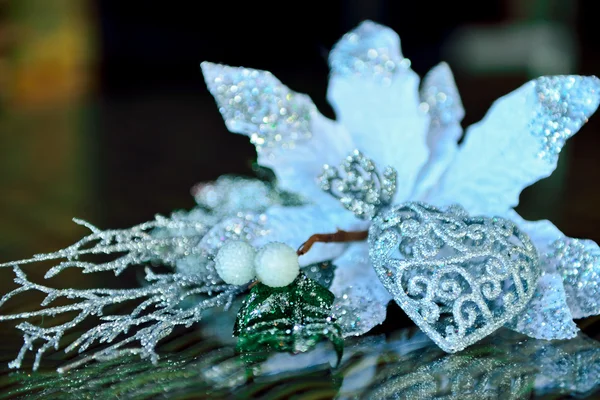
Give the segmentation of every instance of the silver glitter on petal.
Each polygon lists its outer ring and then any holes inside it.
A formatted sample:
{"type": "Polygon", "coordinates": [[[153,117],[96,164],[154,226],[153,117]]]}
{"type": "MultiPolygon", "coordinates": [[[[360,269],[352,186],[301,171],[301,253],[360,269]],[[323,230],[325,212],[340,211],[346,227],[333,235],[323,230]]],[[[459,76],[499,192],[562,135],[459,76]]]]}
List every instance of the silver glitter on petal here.
{"type": "Polygon", "coordinates": [[[577,132],[597,108],[600,102],[600,80],[596,77],[574,76],[548,76],[537,79],[534,83],[539,103],[539,107],[535,110],[531,125],[532,135],[539,136],[542,142],[539,156],[554,163],[567,139],[577,132]]]}
{"type": "Polygon", "coordinates": [[[565,291],[563,287],[562,280],[557,274],[544,274],[540,279],[536,290],[530,302],[525,309],[510,322],[506,326],[516,331],[534,338],[551,340],[556,339],[570,339],[576,336],[578,329],[574,322],[567,303],[565,291]]]}
{"type": "Polygon", "coordinates": [[[341,329],[344,337],[362,335],[381,323],[385,320],[387,312],[387,302],[383,303],[377,299],[374,299],[371,293],[365,288],[359,285],[353,285],[345,288],[341,294],[336,294],[336,299],[332,307],[332,315],[341,329]]]}
{"type": "Polygon", "coordinates": [[[233,132],[247,135],[259,151],[275,148],[293,149],[297,143],[309,140],[312,136],[311,127],[311,118],[316,109],[309,97],[292,91],[273,76],[270,72],[203,62],[201,66],[209,90],[215,98],[228,129],[233,132]]]}
{"type": "Polygon", "coordinates": [[[551,245],[551,251],[543,257],[543,262],[553,265],[557,272],[562,276],[567,296],[567,302],[574,318],[582,318],[592,315],[600,314],[600,250],[597,244],[590,240],[564,238],[556,241],[551,245]]]}
{"type": "Polygon", "coordinates": [[[356,28],[343,36],[330,52],[329,61],[332,74],[342,76],[352,76],[370,78],[379,83],[386,85],[390,85],[395,74],[410,67],[410,61],[402,56],[400,49],[400,41],[398,35],[391,29],[370,21],[365,21],[356,28]]]}
{"type": "Polygon", "coordinates": [[[397,172],[392,168],[387,166],[381,175],[376,169],[375,163],[356,149],[352,154],[348,156],[340,166],[336,168],[328,165],[324,166],[322,174],[318,178],[318,182],[322,190],[339,199],[342,205],[358,217],[367,220],[373,218],[380,209],[390,204],[396,191],[397,172]]]}
{"type": "Polygon", "coordinates": [[[441,127],[462,120],[464,116],[464,111],[460,97],[450,69],[446,63],[441,63],[435,67],[425,75],[420,93],[422,103],[420,108],[429,113],[431,120],[431,124],[435,127],[441,127]]]}
{"type": "Polygon", "coordinates": [[[471,217],[457,207],[450,208],[445,212],[424,203],[406,203],[381,212],[375,217],[369,231],[370,258],[380,279],[399,305],[428,336],[446,352],[455,352],[461,350],[488,335],[503,325],[524,309],[534,293],[540,273],[537,251],[528,237],[518,229],[514,223],[501,218],[471,217]]]}
{"type": "Polygon", "coordinates": [[[589,117],[600,101],[600,82],[596,77],[564,76],[539,78],[530,82],[496,101],[482,120],[468,128],[463,142],[448,168],[437,183],[423,199],[441,206],[458,202],[473,213],[485,215],[501,215],[518,204],[521,191],[535,182],[550,175],[556,167],[558,153],[567,138],[573,135],[589,117]]]}

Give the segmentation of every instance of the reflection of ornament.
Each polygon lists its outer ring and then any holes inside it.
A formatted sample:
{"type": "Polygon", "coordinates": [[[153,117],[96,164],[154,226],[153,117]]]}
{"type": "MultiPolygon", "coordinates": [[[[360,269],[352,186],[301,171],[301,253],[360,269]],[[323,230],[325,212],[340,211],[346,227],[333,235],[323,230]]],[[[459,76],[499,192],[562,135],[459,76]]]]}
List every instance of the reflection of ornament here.
{"type": "MultiPolygon", "coordinates": [[[[211,346],[197,346],[198,332],[186,333],[158,348],[167,358],[156,365],[131,357],[110,360],[65,374],[14,372],[4,378],[7,392],[24,398],[41,399],[51,398],[156,397],[186,393],[194,397],[226,398],[248,396],[268,387],[271,397],[284,397],[293,388],[300,387],[303,393],[314,394],[314,398],[387,399],[401,398],[418,399],[505,399],[579,397],[597,398],[600,385],[600,343],[581,334],[571,340],[561,341],[537,340],[503,329],[460,353],[446,354],[421,333],[412,329],[403,329],[388,335],[369,335],[348,340],[340,367],[331,371],[332,354],[329,343],[324,342],[313,351],[304,354],[274,353],[249,357],[245,354],[236,354],[230,344],[223,344],[209,335],[207,341],[211,346]],[[168,352],[175,343],[180,349],[176,355],[168,352]],[[338,382],[333,389],[331,381],[338,382]]],[[[226,313],[213,314],[205,319],[200,328],[204,334],[215,330],[215,317],[235,317],[234,309],[226,313]]],[[[56,359],[65,355],[55,354],[56,359]]]]}
{"type": "Polygon", "coordinates": [[[375,217],[369,231],[369,243],[371,260],[382,282],[405,312],[445,351],[452,352],[461,350],[491,333],[522,312],[534,293],[540,272],[537,253],[529,238],[520,231],[513,222],[500,218],[469,217],[463,209],[455,207],[443,212],[434,207],[420,203],[406,203],[382,212],[375,217]]]}

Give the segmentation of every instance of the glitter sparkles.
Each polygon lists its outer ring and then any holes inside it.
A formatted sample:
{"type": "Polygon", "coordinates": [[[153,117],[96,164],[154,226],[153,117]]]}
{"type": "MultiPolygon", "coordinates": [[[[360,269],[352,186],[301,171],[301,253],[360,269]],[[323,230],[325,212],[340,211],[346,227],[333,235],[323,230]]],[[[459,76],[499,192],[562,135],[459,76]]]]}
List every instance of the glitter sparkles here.
{"type": "Polygon", "coordinates": [[[226,217],[213,226],[203,237],[199,245],[214,255],[219,248],[226,242],[230,240],[241,240],[249,242],[259,237],[264,236],[267,232],[266,224],[267,220],[264,214],[252,212],[239,212],[234,215],[226,217]]]}
{"type": "Polygon", "coordinates": [[[201,65],[209,91],[215,98],[228,129],[233,132],[248,135],[258,151],[268,150],[273,147],[288,149],[292,149],[296,142],[305,141],[311,139],[311,117],[317,110],[308,96],[293,92],[283,84],[269,72],[252,69],[238,68],[206,62],[201,65]]]}
{"type": "Polygon", "coordinates": [[[373,79],[377,82],[386,85],[390,85],[395,74],[410,67],[410,61],[402,56],[400,52],[400,42],[396,33],[390,29],[369,21],[365,21],[352,31],[348,33],[335,45],[330,54],[329,61],[332,75],[366,77],[373,79]]]}
{"type": "Polygon", "coordinates": [[[34,370],[38,368],[45,353],[51,349],[58,350],[63,337],[87,319],[101,317],[97,324],[70,343],[64,351],[77,349],[81,352],[98,343],[109,343],[110,345],[87,356],[72,362],[58,371],[64,371],[94,360],[105,360],[133,353],[155,362],[159,359],[155,349],[158,342],[173,331],[176,326],[188,326],[200,320],[203,311],[213,307],[230,305],[234,298],[244,288],[225,284],[215,277],[213,262],[204,256],[205,250],[197,244],[208,229],[206,224],[192,220],[183,220],[178,215],[177,219],[161,217],[128,229],[103,231],[86,222],[76,220],[93,232],[71,246],[53,253],[39,255],[33,258],[0,265],[0,267],[12,266],[16,276],[15,281],[18,287],[0,298],[0,306],[12,298],[24,292],[33,291],[40,292],[46,296],[39,310],[14,314],[0,315],[0,321],[15,320],[25,320],[17,326],[23,333],[23,345],[15,360],[8,365],[12,368],[19,368],[28,351],[35,351],[34,370]],[[20,265],[42,261],[62,260],[47,272],[46,278],[56,275],[66,268],[79,268],[85,273],[108,271],[118,274],[129,267],[160,259],[163,264],[173,266],[180,260],[194,255],[208,262],[205,266],[197,265],[194,273],[173,273],[157,274],[147,267],[144,279],[146,284],[134,289],[58,289],[31,282],[22,270],[20,265]],[[38,317],[54,317],[62,314],[73,315],[72,319],[47,327],[34,325],[26,320],[38,317]],[[111,306],[137,302],[137,306],[129,313],[111,315],[107,314],[111,306]],[[113,255],[113,260],[97,263],[84,260],[85,255],[113,255]],[[56,299],[69,299],[75,302],[67,305],[51,305],[56,299]]]}
{"type": "Polygon", "coordinates": [[[332,283],[331,290],[336,296],[331,312],[342,329],[344,337],[362,335],[386,319],[387,305],[392,298],[380,282],[369,260],[367,243],[359,242],[351,245],[344,255],[335,261],[338,266],[332,283]]]}
{"type": "MultiPolygon", "coordinates": [[[[431,120],[432,128],[444,127],[455,121],[460,121],[464,116],[464,110],[451,72],[447,64],[443,63],[433,68],[424,78],[422,90],[420,94],[422,102],[421,109],[429,113],[431,120]]],[[[436,144],[431,143],[430,147],[436,144]]]]}
{"type": "Polygon", "coordinates": [[[342,296],[337,295],[332,310],[332,315],[342,330],[344,336],[356,336],[361,335],[368,331],[373,327],[385,320],[387,304],[372,296],[369,292],[368,287],[355,285],[346,287],[342,296]]]}
{"type": "Polygon", "coordinates": [[[538,339],[570,339],[576,336],[578,330],[566,305],[566,295],[562,285],[560,276],[556,274],[544,274],[540,279],[538,283],[538,287],[532,299],[523,312],[510,322],[506,326],[519,332],[538,339]]]}
{"type": "Polygon", "coordinates": [[[595,77],[571,76],[551,76],[539,78],[534,82],[539,103],[539,108],[534,112],[531,128],[532,133],[541,138],[542,144],[539,156],[554,163],[567,139],[578,131],[600,104],[600,80],[595,77]]]}
{"type": "Polygon", "coordinates": [[[381,175],[376,170],[373,161],[367,158],[359,151],[355,150],[352,154],[347,157],[340,167],[335,168],[325,164],[322,174],[318,178],[321,189],[338,198],[343,206],[360,218],[371,219],[381,207],[389,205],[396,191],[396,171],[388,166],[381,175]]]}
{"type": "Polygon", "coordinates": [[[587,240],[565,238],[556,241],[551,245],[552,251],[546,257],[546,262],[554,266],[563,279],[567,296],[567,302],[574,318],[582,318],[600,313],[600,251],[594,242],[587,240]]]}

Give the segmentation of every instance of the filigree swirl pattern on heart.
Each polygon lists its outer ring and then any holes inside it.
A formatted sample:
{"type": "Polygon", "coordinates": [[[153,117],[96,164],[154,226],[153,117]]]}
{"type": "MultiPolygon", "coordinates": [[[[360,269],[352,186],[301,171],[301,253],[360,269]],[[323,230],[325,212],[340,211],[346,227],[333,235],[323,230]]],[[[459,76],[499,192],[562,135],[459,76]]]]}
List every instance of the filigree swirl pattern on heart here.
{"type": "Polygon", "coordinates": [[[375,217],[369,231],[369,246],[370,258],[381,281],[407,315],[437,344],[447,352],[459,351],[488,335],[503,325],[523,310],[533,295],[540,273],[538,254],[529,237],[518,229],[514,223],[502,218],[472,217],[460,206],[452,206],[443,211],[430,205],[416,202],[410,202],[384,210],[375,217]]]}

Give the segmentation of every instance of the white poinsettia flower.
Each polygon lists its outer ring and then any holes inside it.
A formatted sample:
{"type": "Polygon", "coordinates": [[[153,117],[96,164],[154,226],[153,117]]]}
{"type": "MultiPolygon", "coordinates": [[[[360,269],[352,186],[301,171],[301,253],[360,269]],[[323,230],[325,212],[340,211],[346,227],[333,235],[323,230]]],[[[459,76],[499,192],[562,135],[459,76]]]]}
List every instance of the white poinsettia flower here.
{"type": "MultiPolygon", "coordinates": [[[[265,211],[265,233],[253,242],[256,246],[271,241],[281,241],[298,248],[311,234],[364,229],[369,223],[357,218],[333,197],[321,189],[317,179],[324,165],[338,165],[357,148],[380,167],[391,166],[397,173],[397,191],[392,203],[419,200],[441,207],[459,203],[472,215],[501,216],[513,220],[529,235],[541,256],[543,275],[530,305],[522,316],[508,324],[511,328],[537,338],[569,338],[575,336],[577,329],[572,319],[600,313],[600,250],[593,241],[567,238],[549,221],[526,222],[514,211],[520,192],[527,186],[551,174],[556,167],[557,157],[566,140],[578,131],[596,109],[600,101],[600,81],[597,77],[565,76],[543,77],[532,81],[496,101],[482,121],[467,128],[464,141],[459,145],[458,140],[463,134],[460,124],[464,111],[449,67],[443,63],[432,69],[419,87],[419,78],[410,68],[410,62],[401,54],[399,37],[389,28],[367,21],[348,33],[334,46],[329,58],[331,73],[327,97],[337,114],[335,122],[322,116],[307,96],[293,92],[268,72],[209,63],[201,64],[204,76],[230,131],[247,135],[256,146],[259,164],[274,170],[280,189],[303,196],[307,206],[272,206],[265,211]]],[[[339,244],[319,244],[300,260],[305,265],[327,259],[336,259],[337,270],[331,289],[336,296],[335,313],[346,335],[361,334],[385,320],[386,306],[391,298],[370,266],[367,243],[353,243],[348,246],[339,244]]]]}

